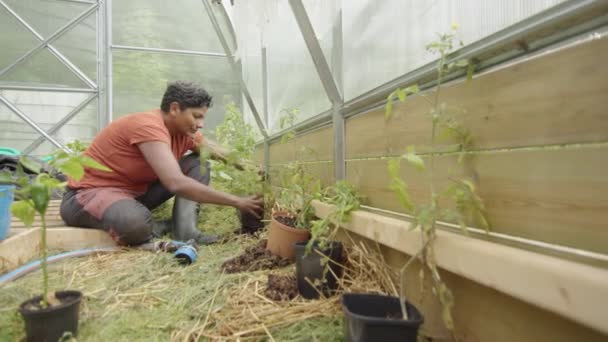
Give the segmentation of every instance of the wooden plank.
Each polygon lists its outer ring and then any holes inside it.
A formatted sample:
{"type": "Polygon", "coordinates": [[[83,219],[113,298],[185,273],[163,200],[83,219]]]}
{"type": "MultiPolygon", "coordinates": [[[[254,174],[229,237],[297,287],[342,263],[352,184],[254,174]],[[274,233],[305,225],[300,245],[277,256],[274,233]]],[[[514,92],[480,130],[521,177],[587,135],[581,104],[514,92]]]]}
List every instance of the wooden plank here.
{"type": "Polygon", "coordinates": [[[49,249],[68,250],[74,250],[86,248],[116,246],[116,243],[111,238],[109,234],[103,230],[69,227],[64,226],[47,230],[47,244],[49,249]]]}
{"type": "Polygon", "coordinates": [[[14,269],[40,255],[40,245],[41,243],[40,228],[34,228],[9,238],[0,242],[0,273],[4,273],[7,271],[14,269]]]}
{"type": "MultiPolygon", "coordinates": [[[[331,184],[335,181],[334,172],[334,162],[321,162],[319,163],[305,164],[306,173],[313,176],[320,180],[322,186],[327,186],[331,184]]],[[[284,165],[271,165],[270,169],[271,171],[271,184],[274,186],[281,186],[281,178],[280,173],[285,172],[286,168],[284,165]]]]}
{"type": "Polygon", "coordinates": [[[278,142],[270,145],[270,160],[271,164],[288,162],[293,160],[308,161],[322,161],[333,160],[333,130],[330,128],[323,128],[297,137],[286,143],[282,144],[278,142]]]}
{"type": "MultiPolygon", "coordinates": [[[[598,64],[598,56],[608,56],[608,38],[603,38],[550,53],[476,76],[474,80],[467,83],[460,82],[444,87],[441,92],[442,102],[459,109],[451,111],[461,124],[470,130],[474,141],[473,149],[485,149],[540,145],[608,141],[608,122],[605,118],[605,95],[608,91],[608,69],[598,64]]],[[[387,124],[384,119],[384,107],[346,121],[346,159],[403,153],[407,145],[419,145],[418,151],[428,150],[421,145],[429,146],[431,125],[427,100],[418,95],[410,98],[404,103],[395,105],[393,119],[387,124]]],[[[453,143],[445,140],[444,145],[453,143]]]]}
{"type": "MultiPolygon", "coordinates": [[[[54,250],[62,250],[67,251],[87,248],[117,246],[107,232],[101,230],[70,227],[63,226],[47,229],[47,248],[54,250]]],[[[40,256],[41,240],[41,228],[32,228],[23,231],[1,242],[0,243],[0,273],[12,270],[35,258],[40,256]]]]}
{"type": "MultiPolygon", "coordinates": [[[[605,224],[608,220],[608,178],[605,171],[608,167],[608,146],[561,149],[508,151],[490,154],[478,154],[450,174],[449,169],[455,165],[455,156],[445,156],[437,159],[436,175],[438,190],[447,185],[449,177],[465,174],[477,180],[478,192],[485,202],[489,218],[495,232],[608,254],[608,231],[605,224]]],[[[390,181],[386,168],[387,160],[362,160],[347,162],[347,178],[366,197],[368,205],[394,211],[403,212],[395,195],[389,187],[390,181]]],[[[402,178],[408,183],[411,195],[417,204],[428,203],[429,196],[428,175],[402,164],[402,178]]]]}
{"type": "MultiPolygon", "coordinates": [[[[51,219],[46,221],[47,227],[60,226],[65,226],[65,222],[59,218],[57,219],[51,219]]],[[[23,223],[19,221],[15,222],[11,222],[11,229],[14,228],[27,228],[27,226],[23,223]]],[[[31,227],[41,227],[42,225],[40,220],[35,220],[31,227]]]]}
{"type": "Polygon", "coordinates": [[[264,161],[264,149],[263,145],[261,146],[256,148],[253,156],[253,160],[256,164],[263,165],[264,161]]]}
{"type": "MultiPolygon", "coordinates": [[[[461,276],[544,309],[558,314],[608,335],[608,326],[605,320],[605,308],[608,304],[608,270],[518,249],[443,231],[438,231],[435,248],[437,263],[444,269],[461,276]]],[[[362,211],[355,211],[344,228],[355,233],[412,256],[421,247],[419,231],[409,231],[409,222],[362,211]]],[[[317,201],[315,207],[318,216],[325,217],[329,212],[330,206],[317,201]]]]}

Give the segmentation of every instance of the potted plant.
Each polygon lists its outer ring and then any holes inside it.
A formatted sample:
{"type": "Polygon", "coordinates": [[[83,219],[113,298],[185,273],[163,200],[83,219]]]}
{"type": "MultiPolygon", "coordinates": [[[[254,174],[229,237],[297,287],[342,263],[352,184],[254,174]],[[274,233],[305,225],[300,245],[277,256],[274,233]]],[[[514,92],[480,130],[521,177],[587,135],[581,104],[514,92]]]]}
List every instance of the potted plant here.
{"type": "MultiPolygon", "coordinates": [[[[320,181],[307,172],[306,164],[301,161],[301,156],[308,154],[315,154],[313,150],[306,147],[297,147],[293,144],[292,152],[294,159],[281,167],[277,175],[279,180],[280,189],[274,196],[276,200],[271,213],[271,221],[269,226],[267,248],[271,253],[291,260],[295,259],[294,243],[309,240],[311,224],[315,217],[312,201],[320,195],[321,186],[320,181]],[[299,158],[294,157],[298,154],[299,158]]],[[[291,141],[295,136],[294,126],[299,113],[299,109],[285,109],[281,111],[280,124],[280,129],[289,129],[281,138],[280,143],[285,144],[291,141]]]]}
{"type": "Polygon", "coordinates": [[[352,211],[358,209],[360,205],[360,197],[356,192],[353,186],[343,180],[324,190],[322,200],[326,203],[333,205],[332,209],[325,218],[312,221],[311,226],[311,240],[294,243],[296,258],[296,276],[299,293],[305,298],[310,299],[318,298],[322,295],[327,297],[333,294],[338,286],[338,281],[342,273],[342,258],[343,246],[341,242],[334,239],[340,225],[347,222],[352,211]]]}
{"type": "MultiPolygon", "coordinates": [[[[343,307],[345,314],[348,339],[353,341],[381,339],[387,341],[416,341],[417,331],[423,320],[417,308],[407,301],[404,291],[405,272],[414,260],[420,259],[423,266],[420,276],[424,278],[424,268],[428,268],[433,284],[433,292],[437,295],[442,308],[442,316],[444,323],[449,330],[453,331],[453,321],[451,312],[454,302],[451,292],[441,277],[435,258],[434,244],[438,220],[457,221],[465,234],[467,225],[474,222],[489,231],[489,223],[485,216],[483,202],[476,193],[473,180],[451,178],[451,184],[443,190],[438,189],[434,177],[438,138],[447,137],[456,140],[459,153],[458,163],[462,162],[467,148],[472,142],[470,132],[459,124],[452,115],[455,109],[441,102],[440,92],[444,79],[447,74],[462,68],[467,68],[467,79],[471,78],[475,65],[470,61],[462,60],[448,63],[455,39],[455,32],[439,35],[439,40],[426,45],[427,50],[439,56],[436,69],[436,81],[430,102],[429,116],[432,124],[429,134],[431,143],[427,159],[428,165],[422,157],[416,153],[414,146],[408,146],[405,154],[397,158],[389,160],[388,169],[391,179],[391,188],[396,194],[403,208],[414,217],[410,227],[420,231],[421,247],[400,270],[400,298],[388,296],[373,296],[366,294],[351,294],[343,296],[343,307]],[[429,192],[430,203],[419,205],[414,204],[407,191],[407,185],[400,175],[400,163],[402,159],[421,171],[428,171],[430,182],[429,192]],[[452,208],[445,204],[450,203],[452,208]]],[[[386,121],[391,119],[393,100],[405,101],[407,96],[419,92],[418,86],[414,85],[403,89],[397,89],[388,96],[386,108],[386,121]]]]}
{"type": "Polygon", "coordinates": [[[287,166],[282,176],[282,188],[276,200],[271,217],[271,221],[269,227],[267,249],[273,254],[278,255],[284,258],[295,259],[294,243],[299,242],[308,241],[310,237],[310,229],[315,216],[312,201],[319,196],[321,187],[319,180],[307,173],[305,168],[300,162],[294,162],[287,166]]]}
{"type": "MultiPolygon", "coordinates": [[[[42,294],[25,301],[19,307],[19,311],[24,318],[26,333],[28,341],[58,341],[66,332],[74,337],[77,333],[79,312],[79,305],[82,298],[82,293],[78,291],[63,291],[49,292],[47,264],[46,228],[46,212],[53,191],[64,187],[66,184],[46,173],[40,173],[32,179],[24,175],[20,165],[16,177],[9,173],[3,173],[1,178],[3,182],[11,182],[17,186],[15,193],[17,200],[11,206],[11,212],[27,226],[31,226],[37,214],[41,222],[41,242],[42,294]]],[[[84,168],[87,167],[107,171],[111,170],[92,159],[77,152],[72,151],[68,152],[59,151],[54,154],[53,166],[65,175],[78,180],[84,175],[84,168]]],[[[20,161],[22,165],[32,163],[23,156],[20,161]]]]}
{"type": "MultiPolygon", "coordinates": [[[[234,103],[229,103],[226,107],[226,114],[223,122],[215,128],[215,134],[219,144],[225,146],[229,146],[230,150],[225,153],[222,162],[218,162],[212,159],[209,151],[202,151],[201,158],[202,163],[208,161],[211,165],[211,171],[216,187],[241,196],[256,195],[263,196],[267,192],[264,180],[258,168],[251,164],[255,150],[258,137],[252,126],[244,120],[242,115],[234,103]]],[[[241,224],[240,233],[253,234],[263,228],[263,211],[258,218],[246,212],[239,212],[239,217],[241,224]]]]}

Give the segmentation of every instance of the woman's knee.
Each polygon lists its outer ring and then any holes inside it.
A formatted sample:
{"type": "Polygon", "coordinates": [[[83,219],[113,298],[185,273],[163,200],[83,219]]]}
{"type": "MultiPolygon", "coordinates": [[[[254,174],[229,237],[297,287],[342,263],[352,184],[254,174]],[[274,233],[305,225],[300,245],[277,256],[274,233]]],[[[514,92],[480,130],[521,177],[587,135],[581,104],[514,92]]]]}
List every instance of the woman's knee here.
{"type": "Polygon", "coordinates": [[[103,217],[104,227],[116,242],[120,245],[138,245],[149,241],[152,237],[153,228],[152,221],[152,216],[150,211],[138,202],[134,200],[121,200],[110,206],[104,213],[103,217]]]}
{"type": "Polygon", "coordinates": [[[183,173],[188,176],[196,180],[205,185],[209,185],[210,181],[210,171],[211,167],[209,161],[205,160],[201,162],[200,156],[196,154],[189,154],[181,159],[179,163],[183,173]]]}

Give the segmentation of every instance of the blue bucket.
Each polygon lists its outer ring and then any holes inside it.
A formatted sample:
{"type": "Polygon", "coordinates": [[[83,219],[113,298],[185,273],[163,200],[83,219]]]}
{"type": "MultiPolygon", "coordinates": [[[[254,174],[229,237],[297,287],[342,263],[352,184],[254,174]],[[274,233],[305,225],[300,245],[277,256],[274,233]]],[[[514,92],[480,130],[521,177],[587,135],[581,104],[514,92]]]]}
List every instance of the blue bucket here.
{"type": "Polygon", "coordinates": [[[11,221],[11,216],[10,207],[13,201],[14,191],[14,185],[0,185],[0,240],[4,240],[9,232],[11,221]]]}

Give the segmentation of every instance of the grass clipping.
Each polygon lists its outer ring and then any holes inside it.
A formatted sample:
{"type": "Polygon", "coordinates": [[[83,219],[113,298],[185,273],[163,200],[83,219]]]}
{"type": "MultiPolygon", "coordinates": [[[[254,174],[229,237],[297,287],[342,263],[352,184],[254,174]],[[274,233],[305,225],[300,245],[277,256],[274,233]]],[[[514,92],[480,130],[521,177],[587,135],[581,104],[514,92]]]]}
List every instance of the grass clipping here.
{"type": "MultiPolygon", "coordinates": [[[[227,290],[224,297],[226,301],[221,305],[211,309],[199,325],[195,326],[189,331],[176,334],[173,338],[184,341],[195,341],[201,338],[207,338],[215,340],[234,339],[254,339],[267,338],[275,341],[271,331],[307,320],[318,318],[329,318],[341,315],[340,294],[344,292],[349,293],[354,292],[377,293],[397,295],[397,291],[395,285],[396,273],[385,264],[381,254],[361,243],[346,249],[347,257],[344,267],[344,273],[340,282],[340,293],[329,298],[322,298],[318,300],[306,300],[299,296],[289,301],[276,302],[271,300],[264,295],[268,278],[268,273],[259,273],[243,278],[241,283],[227,290]]],[[[293,274],[292,268],[272,272],[281,275],[293,274]]]]}

